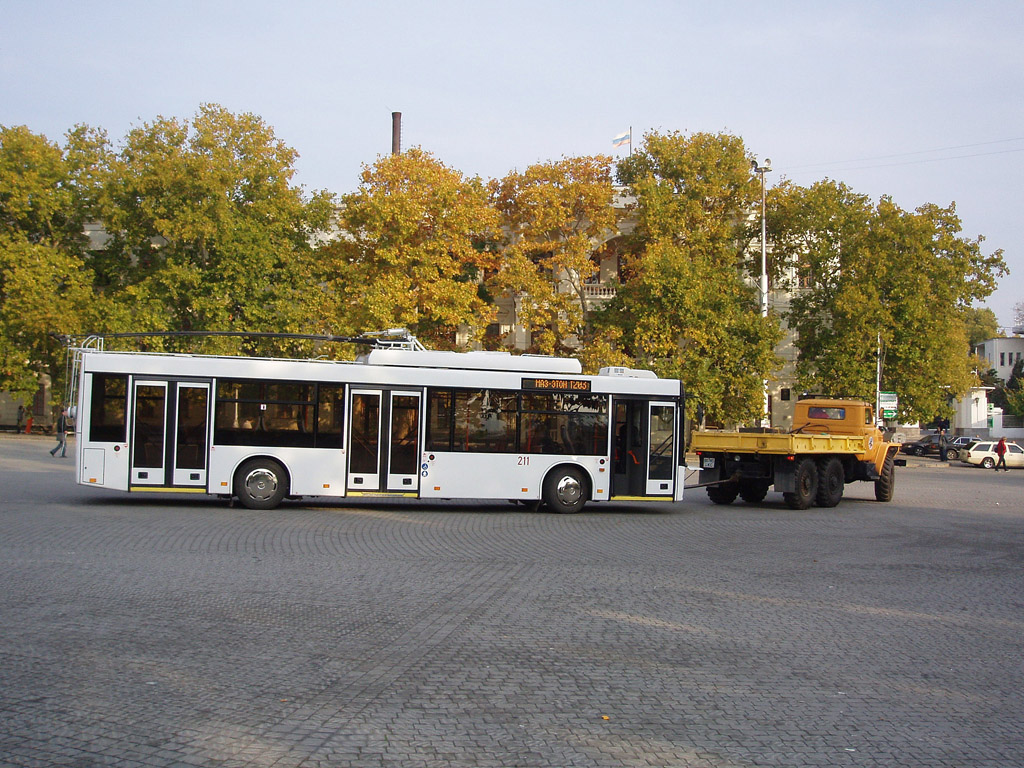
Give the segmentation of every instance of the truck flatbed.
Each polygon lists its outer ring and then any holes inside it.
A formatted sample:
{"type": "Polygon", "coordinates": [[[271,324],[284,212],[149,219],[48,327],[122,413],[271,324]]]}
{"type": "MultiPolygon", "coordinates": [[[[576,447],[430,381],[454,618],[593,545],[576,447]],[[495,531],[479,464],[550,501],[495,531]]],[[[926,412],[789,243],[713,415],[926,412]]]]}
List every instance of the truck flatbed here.
{"type": "Polygon", "coordinates": [[[801,454],[864,454],[868,449],[869,436],[862,435],[792,434],[780,433],[758,433],[715,431],[700,431],[692,434],[692,449],[696,451],[757,453],[782,455],[801,454]]]}

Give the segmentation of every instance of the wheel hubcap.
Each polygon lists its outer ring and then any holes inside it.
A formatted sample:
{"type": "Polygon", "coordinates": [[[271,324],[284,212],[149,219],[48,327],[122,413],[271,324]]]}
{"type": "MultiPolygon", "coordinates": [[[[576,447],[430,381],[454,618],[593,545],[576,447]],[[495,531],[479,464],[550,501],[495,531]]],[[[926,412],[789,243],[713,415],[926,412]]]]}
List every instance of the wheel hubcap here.
{"type": "Polygon", "coordinates": [[[245,486],[250,496],[255,499],[262,500],[266,500],[273,496],[277,489],[278,485],[278,481],[276,475],[272,472],[264,468],[259,468],[249,473],[245,480],[245,486]]]}
{"type": "Polygon", "coordinates": [[[559,481],[556,488],[556,493],[560,502],[569,505],[576,503],[580,499],[582,492],[581,485],[577,479],[571,476],[564,476],[559,481]]]}

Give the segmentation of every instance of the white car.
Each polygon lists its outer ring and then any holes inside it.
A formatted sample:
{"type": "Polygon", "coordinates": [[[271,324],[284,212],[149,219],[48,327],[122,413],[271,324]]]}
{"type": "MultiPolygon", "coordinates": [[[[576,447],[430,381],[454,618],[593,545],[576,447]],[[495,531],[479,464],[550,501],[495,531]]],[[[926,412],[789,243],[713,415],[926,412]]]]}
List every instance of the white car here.
{"type": "MultiPolygon", "coordinates": [[[[962,462],[990,469],[994,468],[999,459],[995,449],[998,441],[979,441],[965,451],[961,451],[962,462]]],[[[1024,467],[1024,449],[1015,443],[1006,442],[1006,464],[1007,468],[1024,467]]]]}

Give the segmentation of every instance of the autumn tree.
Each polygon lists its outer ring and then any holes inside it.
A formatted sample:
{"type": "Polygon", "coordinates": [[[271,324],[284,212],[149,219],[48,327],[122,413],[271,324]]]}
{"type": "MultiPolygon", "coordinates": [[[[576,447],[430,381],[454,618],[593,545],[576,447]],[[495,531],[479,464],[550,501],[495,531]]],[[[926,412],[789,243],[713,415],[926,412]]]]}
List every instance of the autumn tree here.
{"type": "Polygon", "coordinates": [[[482,285],[484,271],[496,268],[496,253],[488,248],[498,221],[481,179],[467,178],[416,147],[401,154],[382,157],[362,171],[359,189],[343,197],[338,222],[344,235],[325,249],[323,257],[332,274],[329,285],[335,305],[332,321],[337,329],[348,333],[405,327],[430,345],[440,348],[454,348],[459,328],[467,328],[471,336],[478,338],[493,317],[493,308],[482,285]]]}
{"type": "MultiPolygon", "coordinates": [[[[233,114],[216,105],[204,105],[191,122],[163,117],[130,131],[119,151],[108,160],[101,200],[101,217],[111,239],[94,260],[98,285],[119,296],[120,313],[112,322],[124,330],[280,331],[314,332],[320,329],[316,287],[321,279],[311,243],[313,233],[326,227],[331,213],[331,197],[323,192],[306,199],[302,188],[292,183],[297,152],[285,145],[257,115],[233,114]]],[[[207,349],[237,349],[239,345],[217,342],[207,349]]]]}
{"type": "Polygon", "coordinates": [[[998,319],[993,311],[986,307],[979,308],[969,307],[962,313],[968,338],[968,344],[971,349],[984,341],[997,337],[999,333],[998,319]]]}
{"type": "Polygon", "coordinates": [[[0,127],[0,389],[9,390],[15,398],[25,401],[38,389],[38,374],[47,372],[59,389],[64,360],[64,348],[54,335],[79,333],[104,312],[92,292],[93,275],[87,264],[87,244],[82,224],[93,211],[96,188],[90,169],[95,167],[104,140],[102,134],[81,126],[68,133],[64,148],[22,127],[0,127]]]}
{"type": "Polygon", "coordinates": [[[708,416],[718,421],[755,420],[762,412],[763,383],[780,364],[773,351],[781,336],[777,317],[761,317],[756,289],[744,277],[745,255],[750,245],[752,228],[749,214],[759,200],[759,186],[752,172],[751,160],[739,138],[723,134],[649,134],[642,147],[618,166],[618,177],[637,199],[632,212],[636,223],[621,270],[621,286],[600,321],[603,327],[621,336],[623,348],[637,364],[682,380],[692,403],[703,405],[708,416]]]}
{"type": "Polygon", "coordinates": [[[954,206],[923,205],[913,212],[903,210],[885,196],[876,204],[839,183],[827,181],[805,188],[786,183],[772,191],[769,225],[773,238],[775,267],[780,271],[792,266],[795,282],[788,323],[797,334],[798,372],[803,388],[836,395],[874,399],[878,340],[883,351],[882,388],[899,393],[901,418],[927,419],[950,414],[949,399],[962,395],[975,380],[968,353],[966,314],[971,302],[985,297],[995,289],[995,278],[1006,270],[999,250],[986,256],[981,249],[982,239],[964,239],[954,206]]]}
{"type": "Polygon", "coordinates": [[[585,285],[598,271],[595,253],[601,243],[617,232],[610,156],[569,157],[558,161],[532,165],[522,172],[514,171],[490,184],[491,200],[501,216],[501,262],[498,273],[489,281],[494,294],[509,297],[515,302],[516,322],[530,333],[532,351],[550,354],[578,353],[581,345],[591,342],[585,285]]]}

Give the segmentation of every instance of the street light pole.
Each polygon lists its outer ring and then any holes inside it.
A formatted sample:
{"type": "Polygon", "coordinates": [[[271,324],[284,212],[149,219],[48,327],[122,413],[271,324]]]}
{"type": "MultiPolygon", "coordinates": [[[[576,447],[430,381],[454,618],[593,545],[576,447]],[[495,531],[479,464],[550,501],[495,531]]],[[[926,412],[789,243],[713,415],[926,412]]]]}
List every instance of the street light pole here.
{"type": "MultiPolygon", "coordinates": [[[[759,165],[756,160],[751,161],[754,172],[760,176],[761,194],[761,261],[760,290],[761,314],[764,319],[768,317],[768,284],[766,246],[766,193],[765,174],[771,171],[771,162],[769,158],[765,158],[764,165],[759,165]]],[[[769,393],[768,388],[768,380],[763,380],[763,409],[761,426],[766,428],[771,426],[769,393]]]]}

